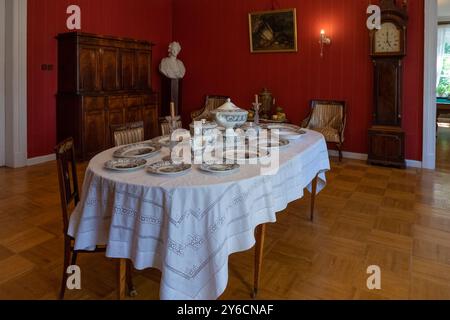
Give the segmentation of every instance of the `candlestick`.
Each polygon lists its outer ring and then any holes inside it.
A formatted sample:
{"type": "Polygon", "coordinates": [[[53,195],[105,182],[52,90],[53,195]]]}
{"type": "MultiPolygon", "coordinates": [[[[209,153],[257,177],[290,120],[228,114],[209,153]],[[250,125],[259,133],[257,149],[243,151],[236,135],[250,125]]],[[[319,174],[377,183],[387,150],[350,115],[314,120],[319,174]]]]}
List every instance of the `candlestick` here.
{"type": "Polygon", "coordinates": [[[170,107],[171,117],[174,118],[175,118],[176,114],[175,113],[175,103],[173,102],[172,101],[170,107]]]}
{"type": "Polygon", "coordinates": [[[255,97],[255,103],[258,104],[259,102],[259,95],[256,94],[255,97]]]}

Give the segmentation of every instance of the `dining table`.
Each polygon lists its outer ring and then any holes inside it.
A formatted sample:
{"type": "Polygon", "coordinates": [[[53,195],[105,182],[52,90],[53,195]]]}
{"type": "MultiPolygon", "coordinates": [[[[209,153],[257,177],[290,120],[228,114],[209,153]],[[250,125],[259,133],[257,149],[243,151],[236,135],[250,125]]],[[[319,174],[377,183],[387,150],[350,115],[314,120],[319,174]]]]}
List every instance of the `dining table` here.
{"type": "MultiPolygon", "coordinates": [[[[290,203],[303,197],[307,189],[312,193],[311,214],[314,209],[315,196],[326,186],[326,172],[331,169],[327,147],[323,134],[305,129],[306,133],[299,139],[290,141],[288,146],[279,150],[279,166],[271,174],[263,173],[260,163],[241,165],[238,171],[231,174],[219,175],[204,172],[195,164],[185,175],[169,176],[151,174],[145,168],[128,172],[117,172],[105,169],[105,163],[112,159],[117,147],[107,150],[92,158],[87,168],[83,185],[81,200],[71,216],[68,234],[75,239],[74,250],[93,250],[100,245],[106,245],[106,257],[119,260],[119,298],[124,298],[126,260],[131,260],[135,269],[157,268],[161,271],[160,300],[212,300],[220,297],[228,285],[228,260],[230,255],[256,247],[255,264],[255,294],[259,285],[266,224],[277,222],[277,214],[285,210],[290,203]]],[[[146,161],[150,164],[159,161],[170,153],[164,147],[158,154],[146,161]]]]}

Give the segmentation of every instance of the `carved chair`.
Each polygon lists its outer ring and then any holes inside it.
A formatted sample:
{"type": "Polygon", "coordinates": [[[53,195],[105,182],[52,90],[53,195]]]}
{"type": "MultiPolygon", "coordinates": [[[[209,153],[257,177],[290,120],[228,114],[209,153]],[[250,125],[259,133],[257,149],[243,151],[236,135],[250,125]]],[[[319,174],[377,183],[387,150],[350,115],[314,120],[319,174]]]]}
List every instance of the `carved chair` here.
{"type": "Polygon", "coordinates": [[[209,121],[213,120],[210,112],[218,108],[227,102],[227,98],[228,100],[230,98],[226,96],[211,95],[206,97],[205,103],[204,107],[200,110],[195,111],[191,113],[191,117],[192,121],[200,121],[203,119],[205,119],[209,121]]]}
{"type": "Polygon", "coordinates": [[[142,120],[138,122],[129,123],[121,125],[111,125],[111,140],[116,147],[140,142],[144,141],[144,124],[142,120]]]}
{"type": "Polygon", "coordinates": [[[324,135],[327,142],[330,143],[334,143],[338,149],[339,153],[339,161],[342,161],[342,149],[345,139],[344,133],[346,125],[346,102],[340,101],[335,101],[313,100],[311,103],[311,112],[308,118],[303,121],[302,127],[319,132],[324,135]]]}
{"type": "MultiPolygon", "coordinates": [[[[63,224],[64,244],[64,263],[62,277],[62,281],[59,296],[60,299],[64,299],[66,284],[68,278],[67,269],[70,265],[76,265],[77,259],[79,253],[93,253],[106,252],[106,247],[102,246],[97,247],[94,251],[78,251],[74,250],[74,239],[68,235],[69,222],[72,209],[76,207],[80,200],[80,196],[75,157],[74,139],[70,138],[55,146],[55,150],[57,162],[57,168],[59,184],[63,224]]],[[[137,293],[132,282],[131,274],[132,268],[131,262],[127,260],[127,284],[130,296],[135,296],[137,293]]]]}

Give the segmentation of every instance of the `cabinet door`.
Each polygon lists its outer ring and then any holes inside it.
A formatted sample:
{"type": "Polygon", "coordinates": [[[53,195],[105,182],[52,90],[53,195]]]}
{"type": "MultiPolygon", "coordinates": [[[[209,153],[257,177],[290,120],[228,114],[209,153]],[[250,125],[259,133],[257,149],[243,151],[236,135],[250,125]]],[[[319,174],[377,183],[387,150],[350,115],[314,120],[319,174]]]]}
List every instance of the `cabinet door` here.
{"type": "Polygon", "coordinates": [[[122,88],[125,90],[129,90],[134,88],[135,80],[134,81],[135,73],[135,53],[134,51],[122,50],[121,55],[121,64],[122,84],[122,88]]]}
{"type": "Polygon", "coordinates": [[[376,108],[375,113],[375,122],[377,125],[390,126],[401,126],[401,109],[400,111],[401,99],[400,95],[401,89],[401,67],[398,60],[385,59],[383,60],[377,60],[375,67],[375,104],[376,108]]]}
{"type": "Polygon", "coordinates": [[[109,91],[116,90],[120,88],[119,81],[119,50],[112,48],[101,48],[102,56],[102,79],[103,83],[102,86],[104,91],[109,91]]]}
{"type": "Polygon", "coordinates": [[[143,113],[143,119],[142,119],[144,123],[145,137],[146,140],[153,138],[159,135],[159,131],[158,110],[157,106],[145,106],[144,105],[142,115],[143,113]]]}
{"type": "Polygon", "coordinates": [[[85,111],[84,120],[84,154],[91,157],[100,152],[106,149],[106,139],[105,116],[105,111],[103,110],[85,111]]]}
{"type": "Polygon", "coordinates": [[[403,158],[402,141],[402,137],[398,135],[392,135],[386,138],[385,144],[387,159],[389,161],[395,162],[404,160],[403,158]]]}
{"type": "Polygon", "coordinates": [[[142,90],[151,88],[151,52],[143,51],[138,51],[136,54],[136,79],[135,88],[138,89],[142,89],[142,90]]]}
{"type": "Polygon", "coordinates": [[[79,91],[90,92],[98,91],[101,89],[100,78],[101,80],[100,73],[99,61],[100,57],[100,49],[95,47],[91,47],[81,46],[79,56],[80,71],[79,78],[79,91]]]}
{"type": "Polygon", "coordinates": [[[375,133],[371,133],[369,137],[370,141],[370,158],[374,160],[386,161],[385,146],[385,138],[383,135],[375,133]]]}
{"type": "Polygon", "coordinates": [[[126,116],[126,122],[129,123],[141,121],[142,117],[141,107],[137,106],[135,107],[131,107],[127,108],[125,112],[126,116]]]}

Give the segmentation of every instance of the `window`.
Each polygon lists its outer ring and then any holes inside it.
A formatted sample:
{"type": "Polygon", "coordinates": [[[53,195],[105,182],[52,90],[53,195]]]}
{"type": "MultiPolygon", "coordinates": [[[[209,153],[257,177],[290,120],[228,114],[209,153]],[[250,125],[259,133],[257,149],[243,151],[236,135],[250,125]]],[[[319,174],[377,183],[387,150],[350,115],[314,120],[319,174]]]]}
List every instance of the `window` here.
{"type": "Polygon", "coordinates": [[[437,77],[437,97],[450,97],[450,25],[440,25],[438,29],[438,38],[437,77]]]}

